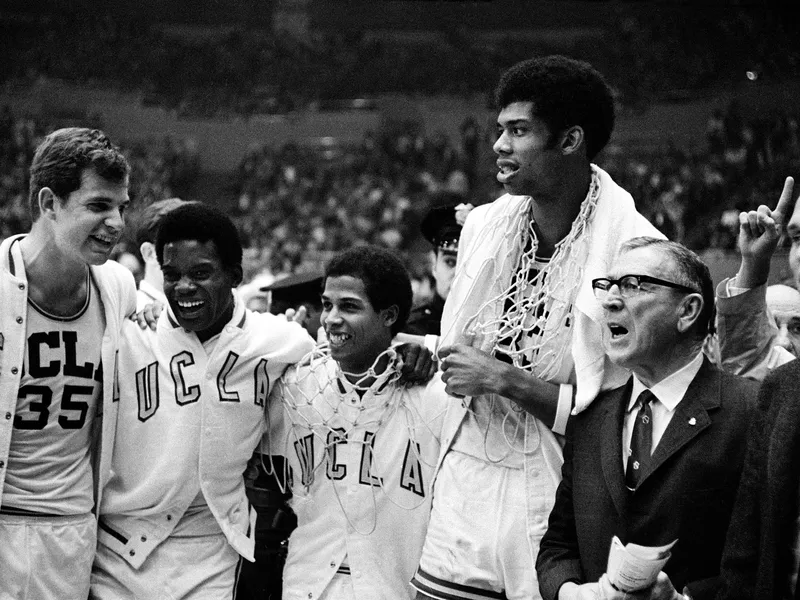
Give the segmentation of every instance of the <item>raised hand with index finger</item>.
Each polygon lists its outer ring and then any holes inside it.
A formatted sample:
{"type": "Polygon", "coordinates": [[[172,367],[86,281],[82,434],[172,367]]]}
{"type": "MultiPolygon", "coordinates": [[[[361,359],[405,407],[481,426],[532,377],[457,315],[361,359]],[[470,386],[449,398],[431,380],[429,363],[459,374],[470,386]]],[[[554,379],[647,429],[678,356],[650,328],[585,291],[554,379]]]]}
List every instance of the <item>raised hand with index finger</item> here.
{"type": "Polygon", "coordinates": [[[796,200],[793,196],[794,182],[793,177],[787,177],[776,207],[772,209],[765,205],[761,205],[755,210],[741,212],[739,216],[739,226],[738,247],[742,257],[740,268],[736,278],[737,287],[753,288],[766,282],[769,276],[770,262],[779,241],[783,227],[791,214],[796,200]]]}

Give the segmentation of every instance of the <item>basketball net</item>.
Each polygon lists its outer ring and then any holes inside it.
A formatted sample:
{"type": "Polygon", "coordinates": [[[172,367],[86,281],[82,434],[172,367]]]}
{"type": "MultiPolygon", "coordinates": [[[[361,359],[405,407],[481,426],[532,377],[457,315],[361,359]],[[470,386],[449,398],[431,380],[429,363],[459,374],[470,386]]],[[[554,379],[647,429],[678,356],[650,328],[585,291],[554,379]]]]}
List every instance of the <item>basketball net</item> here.
{"type": "MultiPolygon", "coordinates": [[[[494,355],[503,354],[510,358],[515,367],[525,370],[544,380],[550,380],[558,375],[564,356],[570,351],[572,330],[570,326],[575,298],[582,279],[589,245],[586,231],[600,193],[599,177],[593,170],[590,188],[568,235],[557,244],[550,260],[537,269],[535,264],[538,244],[531,215],[531,199],[527,205],[529,218],[524,220],[518,231],[505,233],[516,238],[512,245],[523,249],[511,274],[511,282],[504,291],[486,300],[468,320],[465,329],[467,338],[476,337],[489,340],[489,352],[494,355]]],[[[497,272],[507,272],[509,266],[502,263],[515,257],[499,257],[501,264],[497,272]]]]}
{"type": "MultiPolygon", "coordinates": [[[[348,523],[361,534],[368,535],[376,526],[379,495],[383,495],[395,505],[406,510],[414,510],[428,501],[429,493],[409,504],[408,495],[401,490],[391,489],[384,482],[394,480],[384,475],[397,468],[397,443],[387,443],[392,455],[383,457],[375,440],[380,438],[388,421],[392,419],[391,435],[397,436],[398,419],[411,442],[408,446],[419,463],[431,467],[435,466],[419,453],[421,445],[416,441],[422,432],[430,439],[431,428],[410,397],[411,392],[399,383],[403,361],[391,347],[381,353],[366,372],[358,374],[345,373],[331,357],[326,344],[315,348],[296,365],[290,367],[278,383],[270,401],[282,401],[284,409],[283,439],[275,439],[267,410],[267,448],[262,447],[262,465],[266,473],[275,476],[284,494],[289,486],[295,498],[314,500],[312,488],[330,486],[348,523]],[[339,493],[348,487],[345,481],[339,482],[326,473],[336,456],[337,446],[345,443],[358,445],[358,456],[368,455],[372,506],[371,525],[368,531],[361,531],[347,513],[339,493]],[[315,451],[303,455],[307,463],[302,473],[290,473],[288,459],[282,473],[276,473],[270,453],[287,457],[296,456],[297,448],[303,446],[309,435],[313,436],[315,451]],[[364,401],[357,406],[349,405],[354,393],[364,401]],[[403,495],[405,503],[392,495],[403,495]]],[[[353,512],[364,515],[364,506],[353,512]]]]}
{"type": "MultiPolygon", "coordinates": [[[[527,198],[517,213],[486,225],[480,235],[508,236],[507,243],[499,245],[506,250],[481,259],[477,257],[485,250],[474,245],[475,257],[465,256],[464,260],[482,260],[480,265],[470,265],[472,273],[489,273],[500,281],[493,282],[477,276],[462,308],[471,315],[462,320],[463,339],[485,352],[508,361],[516,367],[546,381],[566,382],[564,359],[571,352],[573,308],[579,287],[583,279],[589,244],[587,229],[600,196],[600,179],[593,169],[590,187],[567,236],[557,243],[550,261],[537,259],[538,244],[532,214],[532,198],[527,198]],[[485,285],[491,290],[493,285],[500,290],[477,302],[470,302],[474,291],[485,285]]],[[[482,433],[484,459],[491,463],[501,463],[517,454],[527,455],[536,452],[539,443],[531,444],[528,434],[527,413],[514,402],[491,394],[467,405],[482,433]]]]}

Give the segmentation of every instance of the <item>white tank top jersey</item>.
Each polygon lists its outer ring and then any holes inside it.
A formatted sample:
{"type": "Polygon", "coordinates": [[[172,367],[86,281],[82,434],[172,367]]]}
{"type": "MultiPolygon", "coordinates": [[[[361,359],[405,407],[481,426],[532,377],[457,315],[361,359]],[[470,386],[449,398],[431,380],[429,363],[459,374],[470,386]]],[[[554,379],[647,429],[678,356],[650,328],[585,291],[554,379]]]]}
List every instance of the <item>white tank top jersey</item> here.
{"type": "MultiPolygon", "coordinates": [[[[449,400],[438,377],[427,386],[405,387],[396,383],[391,367],[360,395],[341,373],[335,360],[318,356],[310,363],[288,371],[271,396],[267,431],[263,452],[287,457],[288,479],[293,495],[290,503],[299,521],[291,535],[283,579],[284,599],[319,597],[338,572],[352,573],[357,598],[413,598],[413,589],[408,584],[418,564],[429,518],[433,472],[439,452],[441,427],[449,400]],[[431,385],[443,388],[431,394],[431,385]]],[[[269,458],[264,456],[265,466],[270,469],[269,458]]]]}
{"type": "Polygon", "coordinates": [[[11,511],[15,509],[55,515],[69,515],[87,513],[93,509],[93,484],[90,451],[90,434],[102,389],[101,347],[105,323],[98,291],[87,273],[87,299],[82,308],[72,317],[61,317],[50,314],[29,300],[27,311],[27,335],[24,362],[9,454],[9,464],[3,496],[3,509],[11,511]]]}

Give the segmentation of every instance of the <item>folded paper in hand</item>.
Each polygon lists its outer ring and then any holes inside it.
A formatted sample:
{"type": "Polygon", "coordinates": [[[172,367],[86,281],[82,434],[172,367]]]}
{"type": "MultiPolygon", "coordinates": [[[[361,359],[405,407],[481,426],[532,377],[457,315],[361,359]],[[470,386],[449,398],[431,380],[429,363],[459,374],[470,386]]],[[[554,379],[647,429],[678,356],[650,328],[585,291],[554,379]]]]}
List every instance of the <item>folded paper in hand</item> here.
{"type": "Polygon", "coordinates": [[[675,540],[667,545],[654,547],[636,545],[631,543],[624,545],[615,535],[611,543],[607,566],[607,574],[611,582],[618,590],[628,593],[642,590],[652,586],[660,572],[671,556],[670,550],[678,540],[675,540]]]}

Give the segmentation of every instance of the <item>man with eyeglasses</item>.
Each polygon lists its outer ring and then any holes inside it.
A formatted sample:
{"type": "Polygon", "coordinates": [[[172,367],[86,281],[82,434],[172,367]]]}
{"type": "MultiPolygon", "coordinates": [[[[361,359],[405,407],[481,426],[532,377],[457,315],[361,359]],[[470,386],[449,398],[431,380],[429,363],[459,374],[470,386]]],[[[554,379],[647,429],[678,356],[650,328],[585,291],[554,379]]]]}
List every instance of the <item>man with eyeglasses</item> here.
{"type": "Polygon", "coordinates": [[[634,596],[645,599],[713,598],[719,586],[719,564],[743,463],[747,428],[757,391],[757,383],[722,372],[703,356],[702,345],[714,322],[714,290],[708,269],[693,252],[674,242],[641,236],[625,243],[607,278],[594,279],[591,284],[603,310],[603,344],[609,360],[633,372],[623,387],[601,393],[589,408],[569,421],[561,482],[536,564],[543,599],[625,598],[605,573],[611,540],[616,535],[622,543],[657,547],[676,541],[669,559],[653,585],[634,596]]]}

